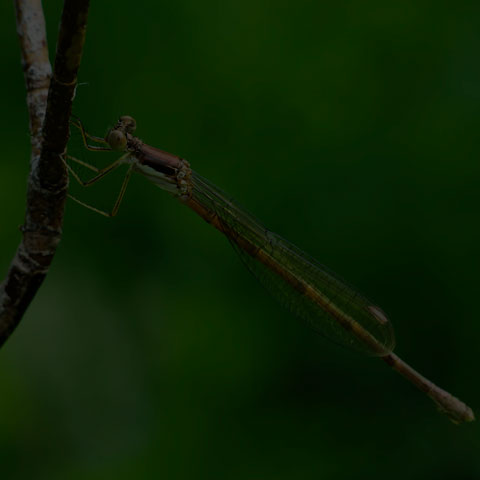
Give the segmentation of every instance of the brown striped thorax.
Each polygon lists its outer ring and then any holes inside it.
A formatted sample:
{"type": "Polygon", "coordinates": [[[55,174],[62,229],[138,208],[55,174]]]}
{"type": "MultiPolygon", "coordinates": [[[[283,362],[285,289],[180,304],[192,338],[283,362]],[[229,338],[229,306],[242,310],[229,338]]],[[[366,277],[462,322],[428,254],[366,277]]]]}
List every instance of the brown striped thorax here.
{"type": "Polygon", "coordinates": [[[177,196],[188,198],[191,194],[191,171],[189,162],[182,158],[144,143],[141,139],[133,135],[136,128],[136,122],[134,118],[130,116],[121,116],[114,127],[107,133],[105,140],[113,150],[126,152],[129,154],[125,157],[125,161],[133,164],[135,170],[140,172],[161,188],[177,196]]]}

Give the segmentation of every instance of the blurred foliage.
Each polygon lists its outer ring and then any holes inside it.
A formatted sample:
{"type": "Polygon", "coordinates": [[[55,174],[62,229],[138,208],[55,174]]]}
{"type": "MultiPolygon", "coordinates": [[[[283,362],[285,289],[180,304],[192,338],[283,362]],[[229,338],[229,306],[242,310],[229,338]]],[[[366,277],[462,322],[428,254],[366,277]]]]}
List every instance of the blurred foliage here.
{"type": "MultiPolygon", "coordinates": [[[[154,145],[188,158],[195,169],[224,189],[268,225],[350,281],[387,311],[397,331],[397,353],[427,376],[480,411],[480,390],[477,374],[478,336],[479,207],[480,5],[474,2],[399,2],[228,1],[92,2],[84,57],[74,109],[92,132],[102,136],[121,113],[135,116],[140,137],[154,145]]],[[[68,201],[62,242],[48,278],[0,357],[0,462],[4,479],[125,479],[136,478],[261,480],[336,478],[480,479],[479,424],[456,427],[436,412],[430,401],[377,359],[369,359],[327,343],[275,304],[241,265],[225,239],[173,199],[141,178],[133,179],[117,218],[108,220],[68,201]]],[[[0,3],[3,63],[1,132],[4,153],[0,165],[2,216],[0,265],[3,277],[20,237],[29,154],[27,109],[12,2],[0,3]]],[[[105,209],[112,204],[121,180],[118,175],[76,195],[105,209]]],[[[44,2],[52,60],[62,1],[44,2]]],[[[89,161],[108,161],[95,155],[89,161]]]]}

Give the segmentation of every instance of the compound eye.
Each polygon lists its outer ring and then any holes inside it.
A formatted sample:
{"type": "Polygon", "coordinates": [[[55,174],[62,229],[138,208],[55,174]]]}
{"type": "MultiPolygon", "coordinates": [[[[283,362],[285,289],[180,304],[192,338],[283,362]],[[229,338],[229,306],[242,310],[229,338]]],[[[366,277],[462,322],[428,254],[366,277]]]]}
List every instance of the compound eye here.
{"type": "Polygon", "coordinates": [[[133,117],[129,116],[124,116],[120,117],[119,122],[120,122],[127,133],[132,133],[135,131],[136,127],[136,121],[133,117]]]}
{"type": "Polygon", "coordinates": [[[106,138],[107,143],[109,144],[112,149],[117,151],[121,151],[125,150],[125,149],[127,142],[126,136],[121,131],[117,130],[111,130],[108,134],[106,138]]]}

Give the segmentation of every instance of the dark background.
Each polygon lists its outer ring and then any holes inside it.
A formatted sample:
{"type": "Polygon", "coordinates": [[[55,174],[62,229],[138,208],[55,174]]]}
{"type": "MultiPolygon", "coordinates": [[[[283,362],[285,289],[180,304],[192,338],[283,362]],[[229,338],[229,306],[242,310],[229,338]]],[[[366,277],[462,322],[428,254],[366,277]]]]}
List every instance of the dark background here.
{"type": "MultiPolygon", "coordinates": [[[[347,279],[387,312],[396,330],[398,354],[418,370],[480,412],[478,372],[479,221],[480,6],[477,2],[377,1],[318,2],[302,0],[123,2],[92,2],[85,51],[74,110],[95,134],[103,135],[121,113],[136,117],[139,136],[149,143],[188,158],[194,168],[230,194],[271,228],[347,279]]],[[[3,479],[106,479],[157,478],[176,479],[467,479],[480,478],[479,423],[456,426],[435,411],[434,404],[378,359],[365,357],[328,343],[279,307],[249,274],[223,237],[167,194],[140,178],[133,178],[117,218],[109,220],[68,201],[63,238],[51,271],[21,324],[0,353],[0,462],[3,479]]],[[[12,2],[0,2],[2,58],[0,135],[3,153],[0,165],[0,269],[3,277],[20,238],[29,155],[28,120],[12,2]]],[[[101,208],[111,208],[122,174],[75,195],[101,208]]],[[[45,2],[51,60],[54,55],[61,1],[45,2]]],[[[100,164],[109,161],[100,154],[86,157],[100,164]]]]}

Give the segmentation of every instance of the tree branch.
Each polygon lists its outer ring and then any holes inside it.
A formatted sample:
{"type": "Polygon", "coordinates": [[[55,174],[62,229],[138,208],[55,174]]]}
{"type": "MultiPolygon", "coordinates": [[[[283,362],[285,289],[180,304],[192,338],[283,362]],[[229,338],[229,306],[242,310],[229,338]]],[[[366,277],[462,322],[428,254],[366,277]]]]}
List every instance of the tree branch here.
{"type": "Polygon", "coordinates": [[[69,134],[69,121],[86,31],[89,0],[65,0],[62,16],[53,75],[50,82],[51,72],[48,56],[44,18],[40,0],[15,0],[18,36],[19,34],[27,93],[32,151],[31,156],[31,168],[28,183],[25,222],[22,228],[23,238],[12,261],[5,280],[0,286],[0,347],[6,341],[18,324],[46,276],[62,234],[63,214],[68,182],[61,155],[65,152],[69,134]]]}

